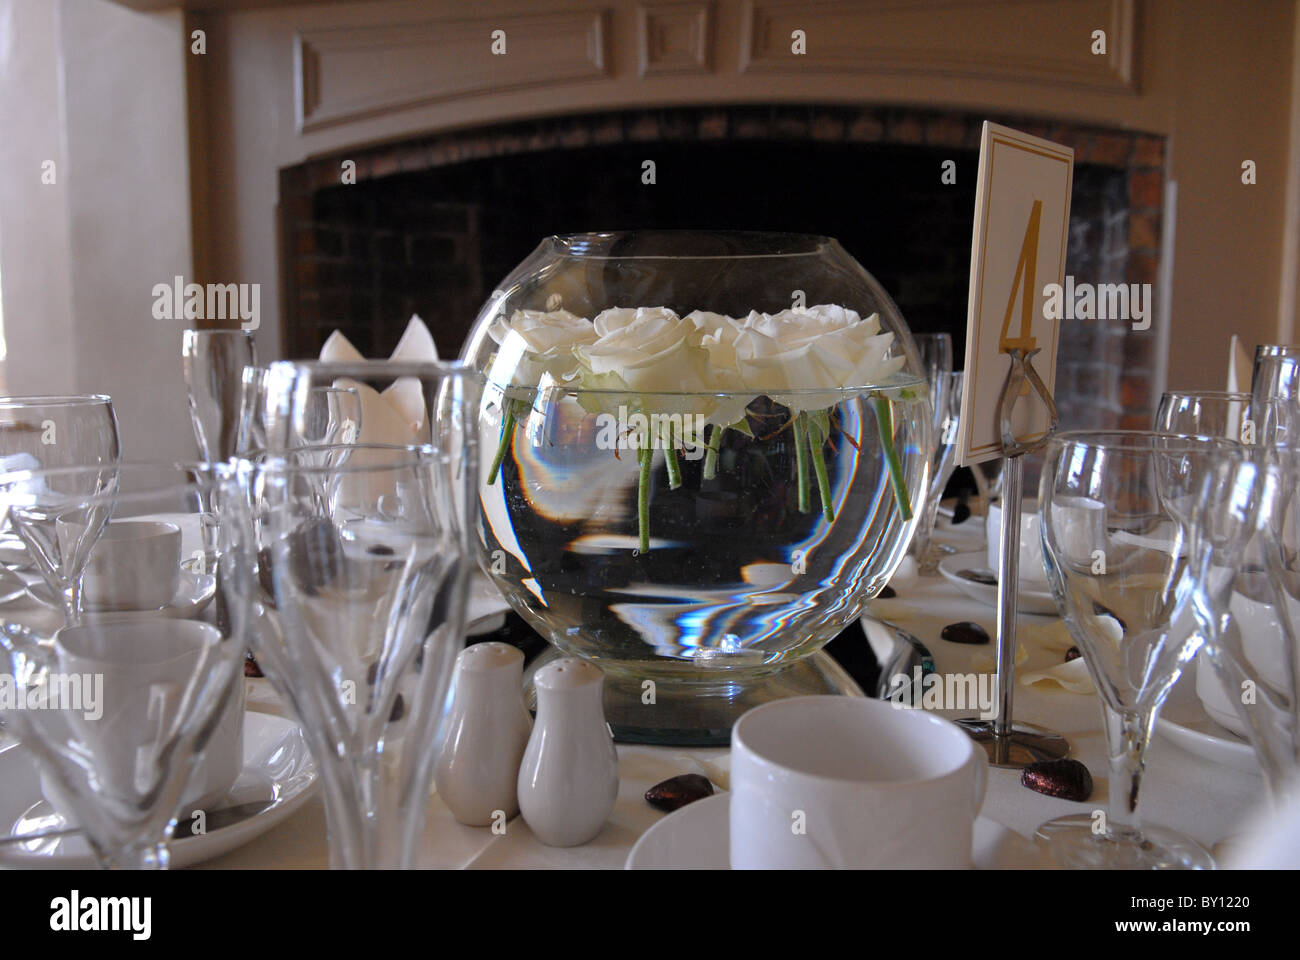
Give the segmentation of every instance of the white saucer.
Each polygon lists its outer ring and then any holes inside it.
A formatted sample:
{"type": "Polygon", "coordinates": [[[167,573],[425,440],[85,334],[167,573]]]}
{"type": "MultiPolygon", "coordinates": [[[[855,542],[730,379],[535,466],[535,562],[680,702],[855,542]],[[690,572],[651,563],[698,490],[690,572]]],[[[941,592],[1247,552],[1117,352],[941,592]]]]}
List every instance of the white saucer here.
{"type": "MultiPolygon", "coordinates": [[[[689,804],[659,821],[642,835],[629,854],[624,867],[629,870],[674,869],[729,870],[729,794],[724,792],[689,804]]],[[[973,863],[977,869],[1012,869],[1042,867],[1031,841],[985,817],[979,817],[973,826],[973,863]]]]}
{"type": "Polygon", "coordinates": [[[1212,720],[1196,692],[1196,671],[1199,667],[1199,660],[1194,660],[1185,671],[1167,697],[1156,723],[1156,732],[1175,744],[1193,754],[1242,772],[1257,774],[1261,772],[1253,747],[1249,743],[1212,720]]]}
{"type": "MultiPolygon", "coordinates": [[[[998,588],[996,584],[982,583],[961,575],[963,571],[972,570],[992,575],[987,566],[987,553],[981,550],[950,555],[941,561],[938,568],[941,575],[971,598],[996,608],[998,601],[998,588]]],[[[1051,592],[1045,583],[1022,580],[1019,591],[1019,612],[1028,614],[1057,615],[1058,610],[1051,592]]]]}
{"type": "MultiPolygon", "coordinates": [[[[196,574],[184,569],[180,573],[177,592],[170,603],[159,608],[144,610],[106,610],[98,608],[91,604],[84,604],[83,614],[86,619],[102,622],[112,622],[145,617],[159,617],[179,619],[192,619],[204,610],[214,598],[216,589],[216,578],[210,574],[196,574]]],[[[62,608],[43,580],[29,586],[28,591],[37,601],[51,607],[62,608]]]]}
{"type": "MultiPolygon", "coordinates": [[[[169,846],[173,868],[188,866],[222,855],[266,832],[302,806],[319,788],[317,769],[298,725],[284,718],[258,712],[247,712],[245,720],[245,766],[224,804],[209,813],[209,833],[175,839],[169,846]]],[[[75,833],[52,838],[9,842],[13,838],[63,829],[64,820],[41,798],[38,772],[29,754],[21,745],[0,751],[0,867],[84,869],[97,866],[83,836],[75,833]]]]}

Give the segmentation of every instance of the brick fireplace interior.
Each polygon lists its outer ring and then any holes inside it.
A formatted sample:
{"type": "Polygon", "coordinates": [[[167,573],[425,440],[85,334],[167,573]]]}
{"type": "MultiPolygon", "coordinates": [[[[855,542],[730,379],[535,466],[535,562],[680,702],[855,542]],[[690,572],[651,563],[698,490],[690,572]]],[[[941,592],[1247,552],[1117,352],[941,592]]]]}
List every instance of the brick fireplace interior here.
{"type": "MultiPolygon", "coordinates": [[[[914,332],[950,331],[959,363],[964,349],[970,244],[981,116],[896,109],[739,107],[642,111],[559,118],[448,134],[317,159],[280,171],[284,343],[287,356],[315,356],[328,333],[339,328],[368,356],[388,355],[413,312],[426,319],[444,356],[455,356],[488,292],[548,234],[643,227],[778,230],[832,235],[887,288],[914,332]],[[942,163],[956,161],[956,184],[942,183],[942,163]],[[654,160],[656,183],[642,184],[643,161],[654,160]],[[354,161],[356,184],[341,183],[345,160],[354,161]]],[[[1155,282],[1158,269],[1165,144],[1161,137],[1002,117],[990,118],[1075,147],[1076,161],[1067,268],[1078,283],[1155,282]]],[[[1149,428],[1155,404],[1155,331],[1137,332],[1121,321],[1065,320],[1060,343],[1056,394],[1063,427],[1149,428]]]]}

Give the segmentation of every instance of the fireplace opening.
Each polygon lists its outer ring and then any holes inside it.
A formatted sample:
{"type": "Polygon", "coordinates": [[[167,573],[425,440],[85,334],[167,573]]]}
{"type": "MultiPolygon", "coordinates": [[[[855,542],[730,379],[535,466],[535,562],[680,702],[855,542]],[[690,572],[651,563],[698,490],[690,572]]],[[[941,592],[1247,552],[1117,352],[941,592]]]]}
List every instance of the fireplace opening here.
{"type": "MultiPolygon", "coordinates": [[[[339,328],[368,356],[388,355],[413,312],[425,318],[444,356],[455,356],[488,292],[547,234],[646,228],[699,228],[783,231],[834,235],[891,293],[913,332],[951,332],[958,366],[964,350],[970,245],[981,117],[905,110],[746,108],[648,111],[562,118],[452,134],[310,161],[281,172],[283,342],[287,356],[313,356],[330,332],[339,328]],[[344,160],[354,162],[356,183],[340,183],[344,160]]],[[[1078,283],[1154,282],[1157,271],[1164,142],[1154,136],[993,118],[1077,148],[1067,270],[1078,283]]],[[[1149,427],[1155,404],[1155,336],[1118,320],[1065,320],[1062,327],[1056,391],[1063,427],[1149,427]]]]}

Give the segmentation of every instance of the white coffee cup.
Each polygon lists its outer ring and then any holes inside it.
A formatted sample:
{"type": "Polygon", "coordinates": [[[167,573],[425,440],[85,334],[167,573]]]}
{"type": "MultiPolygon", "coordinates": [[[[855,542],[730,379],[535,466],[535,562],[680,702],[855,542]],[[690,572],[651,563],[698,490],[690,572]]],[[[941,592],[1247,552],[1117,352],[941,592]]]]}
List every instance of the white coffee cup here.
{"type": "MultiPolygon", "coordinates": [[[[92,622],[59,630],[54,639],[55,661],[59,673],[103,678],[95,715],[74,714],[69,717],[79,740],[96,755],[96,769],[107,792],[123,798],[138,794],[147,783],[152,759],[164,733],[172,727],[183,696],[221,636],[215,627],[198,621],[156,618],[114,622],[92,622]]],[[[244,686],[237,677],[232,694],[209,738],[203,756],[182,798],[181,816],[188,816],[193,810],[213,810],[228,793],[243,768],[244,686]]],[[[60,791],[53,779],[43,774],[40,781],[45,798],[65,816],[72,817],[71,806],[60,799],[60,791]]]]}
{"type": "MultiPolygon", "coordinates": [[[[1033,499],[1023,499],[1022,504],[1018,573],[1020,581],[1046,585],[1047,580],[1040,531],[1040,524],[1037,501],[1033,499]]],[[[990,505],[986,524],[987,542],[987,561],[989,569],[997,576],[1000,567],[1001,548],[1000,535],[1002,523],[1002,506],[1000,501],[990,505]]]]}
{"type": "Polygon", "coordinates": [[[971,865],[973,826],[988,783],[986,754],[957,725],[932,714],[873,699],[818,696],[780,700],[754,708],[742,716],[733,729],[730,783],[730,862],[733,869],[904,868],[959,868],[971,865]]]}
{"type": "Polygon", "coordinates": [[[82,577],[82,596],[85,609],[109,611],[158,609],[173,601],[179,588],[181,553],[181,530],[176,523],[148,520],[116,520],[107,524],[91,550],[82,577]]]}

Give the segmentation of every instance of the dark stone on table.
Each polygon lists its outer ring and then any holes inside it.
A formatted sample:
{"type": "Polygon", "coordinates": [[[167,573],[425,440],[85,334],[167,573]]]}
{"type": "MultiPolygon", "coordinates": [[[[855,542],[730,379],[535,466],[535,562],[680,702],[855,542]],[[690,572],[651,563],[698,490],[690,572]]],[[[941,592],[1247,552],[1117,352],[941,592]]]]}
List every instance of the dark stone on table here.
{"type": "Polygon", "coordinates": [[[1022,770],[1021,783],[1027,788],[1051,797],[1081,802],[1088,800],[1093,793],[1093,781],[1088,769],[1082,762],[1072,759],[1058,759],[1031,764],[1022,770]]]}
{"type": "Polygon", "coordinates": [[[699,774],[684,774],[667,779],[653,786],[646,791],[645,798],[648,803],[658,809],[671,812],[697,800],[703,799],[713,794],[713,786],[707,778],[699,774]]]}
{"type": "Polygon", "coordinates": [[[990,643],[990,638],[986,630],[978,624],[970,621],[962,621],[945,626],[941,632],[941,638],[950,642],[968,645],[984,645],[990,643]]]}

